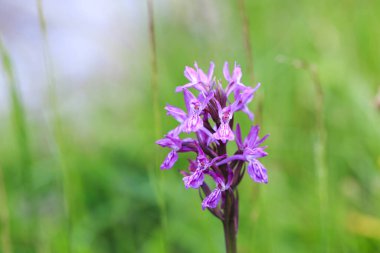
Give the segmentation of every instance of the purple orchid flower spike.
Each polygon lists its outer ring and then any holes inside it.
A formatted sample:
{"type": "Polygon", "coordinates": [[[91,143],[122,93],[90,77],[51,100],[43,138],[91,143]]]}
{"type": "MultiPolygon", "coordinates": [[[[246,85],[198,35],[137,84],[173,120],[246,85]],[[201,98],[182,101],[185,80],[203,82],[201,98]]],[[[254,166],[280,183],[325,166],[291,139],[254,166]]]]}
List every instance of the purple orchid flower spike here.
{"type": "Polygon", "coordinates": [[[223,192],[229,189],[231,185],[233,177],[233,173],[231,169],[229,169],[228,172],[228,176],[227,183],[224,182],[224,177],[213,172],[208,173],[212,176],[212,177],[216,183],[216,187],[202,202],[202,209],[204,210],[207,208],[216,208],[222,197],[222,192],[223,192]]]}
{"type": "Polygon", "coordinates": [[[191,92],[186,89],[184,90],[183,90],[186,107],[188,111],[188,113],[186,117],[186,119],[184,119],[182,128],[184,132],[188,133],[193,132],[195,132],[199,130],[203,127],[203,121],[201,117],[201,115],[206,106],[209,101],[213,96],[213,92],[210,92],[206,94],[202,93],[199,94],[198,98],[195,97],[191,92]]]}
{"type": "Polygon", "coordinates": [[[234,134],[229,124],[235,110],[235,103],[226,107],[222,109],[220,104],[217,100],[216,103],[218,107],[218,110],[220,122],[220,126],[219,127],[213,135],[215,139],[220,140],[224,143],[226,143],[226,141],[230,141],[234,140],[234,134]]]}
{"type": "Polygon", "coordinates": [[[183,176],[183,182],[186,188],[192,188],[199,189],[201,197],[205,196],[202,201],[202,210],[206,209],[222,221],[225,234],[227,253],[236,252],[236,236],[238,227],[239,203],[237,188],[244,175],[245,167],[252,180],[259,183],[268,183],[267,170],[259,160],[268,155],[265,151],[266,147],[261,145],[269,135],[259,138],[259,126],[252,126],[244,142],[239,124],[234,124],[234,112],[241,111],[246,113],[253,122],[254,114],[249,110],[248,105],[253,99],[254,95],[260,84],[253,88],[242,83],[242,69],[236,62],[231,74],[227,63],[224,64],[223,72],[227,85],[223,88],[222,82],[214,77],[214,65],[211,61],[209,70],[207,74],[195,63],[194,68],[186,67],[184,73],[189,83],[175,88],[177,92],[183,92],[186,110],[170,105],[165,106],[167,113],[180,123],[177,127],[155,143],[171,149],[161,166],[162,170],[172,168],[178,159],[178,153],[185,152],[193,152],[197,154],[195,159],[189,159],[189,165],[187,171],[180,171],[183,176]],[[237,149],[232,155],[228,156],[227,151],[231,149],[227,145],[232,141],[236,141],[237,149]],[[215,188],[211,189],[205,179],[208,175],[216,184],[215,188]],[[193,133],[194,138],[180,138],[179,135],[193,133]]]}
{"type": "Polygon", "coordinates": [[[198,67],[197,63],[194,64],[195,68],[194,70],[193,68],[186,66],[185,69],[184,73],[185,77],[191,82],[181,86],[180,86],[176,88],[176,92],[180,92],[184,90],[185,89],[192,87],[198,90],[203,92],[207,92],[211,89],[212,85],[212,81],[214,69],[215,66],[213,62],[210,62],[210,65],[209,70],[207,75],[204,73],[202,69],[198,68],[198,67]]]}

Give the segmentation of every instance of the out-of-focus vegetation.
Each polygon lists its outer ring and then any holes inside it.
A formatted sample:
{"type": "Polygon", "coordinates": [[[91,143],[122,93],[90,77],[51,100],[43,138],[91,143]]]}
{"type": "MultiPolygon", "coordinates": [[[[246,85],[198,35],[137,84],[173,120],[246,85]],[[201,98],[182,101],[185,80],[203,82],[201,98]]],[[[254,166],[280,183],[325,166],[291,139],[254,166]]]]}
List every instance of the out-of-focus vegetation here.
{"type": "MultiPolygon", "coordinates": [[[[244,46],[243,25],[237,2],[196,0],[192,1],[155,0],[155,20],[157,49],[160,122],[154,122],[150,79],[149,40],[146,1],[129,1],[125,4],[116,0],[107,2],[117,13],[120,30],[113,27],[96,50],[112,57],[89,63],[90,74],[65,76],[65,69],[76,63],[83,51],[55,45],[59,26],[71,25],[71,31],[75,31],[76,12],[65,17],[52,2],[42,1],[47,26],[45,43],[38,20],[37,4],[24,2],[32,11],[23,13],[25,20],[15,17],[21,13],[7,13],[7,18],[0,19],[0,34],[2,38],[1,90],[0,141],[0,253],[49,252],[59,253],[74,252],[224,252],[222,225],[210,213],[202,211],[197,190],[185,190],[178,170],[186,167],[186,160],[184,155],[172,171],[160,171],[159,164],[167,152],[154,147],[154,128],[163,134],[177,123],[165,115],[163,108],[166,103],[183,106],[181,94],[174,94],[174,88],[186,82],[183,73],[184,65],[192,65],[195,60],[205,69],[213,59],[220,79],[223,61],[237,61],[243,67],[243,82],[247,85],[262,84],[251,107],[257,114],[259,101],[263,104],[262,132],[272,134],[267,142],[270,155],[263,161],[268,169],[270,181],[269,185],[257,185],[246,176],[240,187],[240,225],[238,239],[239,252],[380,252],[380,111],[374,103],[380,80],[380,2],[347,0],[331,1],[246,1],[251,45],[253,49],[255,83],[250,82],[247,67],[248,57],[244,46]],[[24,50],[28,43],[26,37],[12,45],[18,30],[12,29],[14,20],[22,22],[34,21],[26,26],[38,31],[33,49],[46,65],[31,82],[19,70],[36,68],[24,50]],[[326,168],[327,199],[320,198],[319,166],[326,168]],[[323,90],[322,125],[318,124],[317,106],[321,101],[317,94],[314,78],[318,79],[323,90]],[[57,54],[65,54],[67,65],[57,63],[57,54]],[[61,17],[60,22],[53,23],[55,15],[61,17]],[[305,63],[311,65],[310,69],[301,67],[305,63]],[[321,139],[321,132],[327,135],[321,139]]],[[[251,123],[245,115],[240,115],[243,131],[247,131],[251,123]]],[[[12,10],[10,2],[0,0],[0,10],[12,10]]],[[[79,9],[91,10],[98,2],[85,2],[79,9]]],[[[109,29],[93,22],[93,31],[109,29]]],[[[82,45],[85,54],[88,47],[94,46],[97,41],[82,45]]],[[[94,35],[84,31],[81,38],[94,35]]]]}

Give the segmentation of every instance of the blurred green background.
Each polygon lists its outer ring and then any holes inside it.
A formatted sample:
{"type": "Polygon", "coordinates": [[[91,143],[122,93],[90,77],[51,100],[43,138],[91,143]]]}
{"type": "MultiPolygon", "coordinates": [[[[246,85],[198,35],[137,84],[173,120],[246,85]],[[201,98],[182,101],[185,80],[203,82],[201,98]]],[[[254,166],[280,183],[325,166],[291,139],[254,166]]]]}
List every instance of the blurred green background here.
{"type": "MultiPolygon", "coordinates": [[[[183,107],[183,97],[174,92],[175,87],[186,82],[183,73],[184,67],[196,61],[205,70],[212,59],[216,65],[216,75],[221,79],[223,61],[238,62],[243,68],[243,83],[253,86],[260,81],[262,85],[250,108],[259,115],[262,134],[270,133],[268,157],[262,160],[269,172],[269,185],[258,185],[246,176],[240,186],[240,224],[238,238],[238,252],[380,252],[380,110],[378,89],[380,85],[380,2],[375,0],[301,1],[246,1],[243,9],[238,1],[197,0],[189,1],[154,0],[154,21],[157,47],[158,89],[152,92],[147,2],[134,0],[30,1],[0,0],[1,61],[0,76],[0,253],[63,252],[224,252],[223,225],[209,213],[201,210],[198,191],[184,189],[179,170],[187,167],[185,154],[171,171],[161,171],[158,167],[168,151],[155,147],[156,131],[161,136],[177,123],[165,114],[163,107],[168,103],[183,107]],[[253,50],[252,59],[245,48],[244,25],[248,28],[248,41],[253,50]],[[159,120],[154,119],[153,93],[158,94],[159,120]],[[250,78],[249,62],[253,59],[254,79],[250,78]],[[317,91],[319,83],[323,91],[322,97],[317,91]]],[[[238,117],[246,133],[252,123],[241,113],[238,117]]]]}

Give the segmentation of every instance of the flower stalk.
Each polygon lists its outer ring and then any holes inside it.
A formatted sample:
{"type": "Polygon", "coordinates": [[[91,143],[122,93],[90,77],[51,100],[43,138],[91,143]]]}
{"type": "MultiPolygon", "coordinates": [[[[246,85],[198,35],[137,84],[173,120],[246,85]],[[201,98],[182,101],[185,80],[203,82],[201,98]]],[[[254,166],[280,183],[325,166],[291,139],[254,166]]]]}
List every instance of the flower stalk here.
{"type": "Polygon", "coordinates": [[[237,245],[236,241],[237,235],[237,227],[236,220],[235,220],[238,216],[238,212],[237,208],[238,204],[238,200],[234,197],[234,193],[232,192],[227,192],[226,195],[225,199],[226,199],[224,210],[225,218],[223,221],[224,234],[225,238],[226,252],[229,253],[236,253],[237,251],[237,245]]]}

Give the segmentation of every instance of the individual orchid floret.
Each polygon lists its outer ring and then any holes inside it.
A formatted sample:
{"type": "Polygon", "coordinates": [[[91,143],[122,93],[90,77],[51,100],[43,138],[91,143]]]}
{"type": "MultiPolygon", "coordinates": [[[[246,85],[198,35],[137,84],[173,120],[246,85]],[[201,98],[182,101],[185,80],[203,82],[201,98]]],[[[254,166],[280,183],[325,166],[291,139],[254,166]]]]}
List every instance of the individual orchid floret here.
{"type": "Polygon", "coordinates": [[[167,147],[172,149],[167,156],[161,165],[161,169],[171,169],[177,160],[178,158],[177,150],[178,152],[182,146],[182,142],[180,138],[179,138],[177,134],[177,130],[173,130],[173,131],[168,133],[165,137],[166,138],[161,139],[156,142],[159,145],[163,147],[167,147]]]}
{"type": "Polygon", "coordinates": [[[187,133],[199,131],[203,126],[203,121],[201,117],[201,115],[206,106],[209,101],[213,96],[212,92],[206,93],[208,94],[200,93],[197,99],[191,92],[186,89],[184,90],[183,90],[186,107],[188,111],[188,113],[185,118],[182,125],[182,130],[187,133]]]}
{"type": "Polygon", "coordinates": [[[228,176],[227,183],[225,183],[224,178],[224,177],[213,172],[210,172],[210,174],[216,183],[216,187],[202,202],[202,209],[204,210],[207,208],[216,208],[222,197],[222,192],[223,192],[229,189],[231,185],[233,177],[233,173],[231,169],[229,169],[228,172],[228,176]]]}
{"type": "Polygon", "coordinates": [[[204,174],[208,172],[209,168],[219,160],[223,159],[226,156],[219,156],[215,158],[210,161],[200,147],[199,149],[198,147],[198,156],[196,162],[197,163],[197,167],[195,171],[190,175],[183,178],[183,182],[184,182],[186,188],[198,188],[203,184],[204,178],[204,174]]]}
{"type": "Polygon", "coordinates": [[[265,135],[261,140],[258,136],[259,130],[259,126],[253,126],[243,144],[241,138],[240,126],[238,124],[236,130],[237,142],[238,148],[243,151],[243,156],[246,161],[248,161],[248,166],[247,171],[251,178],[255,181],[259,183],[268,183],[267,171],[263,165],[262,165],[258,159],[264,157],[268,155],[264,150],[267,146],[261,147],[260,146],[270,135],[265,135]]]}
{"type": "Polygon", "coordinates": [[[180,92],[184,90],[185,89],[193,87],[194,88],[200,91],[205,92],[209,91],[211,89],[213,80],[211,79],[213,78],[214,66],[215,66],[213,62],[210,62],[210,65],[209,70],[207,75],[204,73],[202,69],[198,68],[198,67],[197,63],[194,64],[195,68],[196,69],[186,66],[185,69],[184,73],[185,77],[191,82],[181,86],[180,86],[176,88],[176,92],[180,92]]]}
{"type": "Polygon", "coordinates": [[[178,127],[166,134],[165,138],[159,140],[155,143],[163,147],[167,147],[172,149],[168,154],[167,156],[161,165],[161,169],[169,169],[173,167],[178,158],[178,152],[185,152],[194,151],[195,145],[195,141],[189,138],[182,140],[178,137],[179,131],[180,133],[180,128],[178,127]]]}
{"type": "Polygon", "coordinates": [[[220,140],[224,143],[226,143],[226,141],[230,141],[234,140],[234,134],[229,124],[235,110],[235,104],[230,105],[222,109],[221,106],[218,101],[216,101],[218,108],[220,122],[220,126],[219,127],[213,135],[215,139],[220,140]]]}
{"type": "Polygon", "coordinates": [[[198,188],[203,184],[204,180],[204,175],[205,171],[200,169],[197,169],[194,173],[190,175],[183,178],[183,182],[184,182],[186,188],[193,188],[197,189],[198,188]]]}
{"type": "Polygon", "coordinates": [[[245,87],[240,89],[236,89],[234,94],[235,100],[237,104],[236,107],[236,111],[242,111],[248,115],[251,121],[253,121],[254,117],[253,113],[249,110],[248,105],[252,100],[254,96],[255,91],[259,88],[261,84],[259,82],[255,88],[247,87],[245,87]]]}
{"type": "Polygon", "coordinates": [[[242,74],[241,67],[235,63],[234,68],[232,74],[232,76],[230,75],[228,62],[225,62],[224,66],[223,71],[224,76],[228,83],[226,90],[227,96],[231,93],[235,91],[237,89],[247,87],[243,85],[241,82],[242,74]]]}
{"type": "Polygon", "coordinates": [[[260,83],[254,88],[248,87],[244,85],[241,81],[242,74],[240,66],[235,63],[234,69],[231,77],[227,61],[224,66],[223,72],[226,80],[228,81],[228,85],[226,89],[226,93],[227,97],[230,93],[234,93],[235,101],[239,101],[239,105],[236,109],[237,111],[241,110],[248,115],[253,122],[253,113],[249,109],[247,105],[253,99],[255,91],[260,87],[260,83]]]}
{"type": "MultiPolygon", "coordinates": [[[[259,133],[260,128],[257,124],[256,126],[252,126],[248,135],[245,139],[244,142],[244,150],[249,149],[261,148],[265,150],[266,146],[262,147],[258,147],[269,137],[269,134],[265,135],[264,137],[260,139],[258,135],[259,133]]],[[[237,127],[237,131],[240,131],[240,127],[238,123],[237,127]]]]}
{"type": "Polygon", "coordinates": [[[258,136],[259,130],[259,126],[253,126],[244,142],[242,142],[240,126],[237,123],[236,130],[236,141],[238,148],[237,154],[231,156],[217,163],[216,166],[223,165],[235,160],[239,160],[248,162],[247,172],[254,181],[260,183],[268,183],[267,171],[258,159],[264,157],[269,154],[263,150],[267,147],[265,146],[261,147],[260,145],[270,136],[267,135],[260,139],[258,136]]]}

